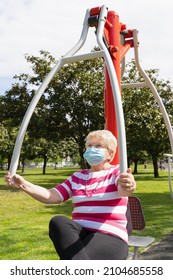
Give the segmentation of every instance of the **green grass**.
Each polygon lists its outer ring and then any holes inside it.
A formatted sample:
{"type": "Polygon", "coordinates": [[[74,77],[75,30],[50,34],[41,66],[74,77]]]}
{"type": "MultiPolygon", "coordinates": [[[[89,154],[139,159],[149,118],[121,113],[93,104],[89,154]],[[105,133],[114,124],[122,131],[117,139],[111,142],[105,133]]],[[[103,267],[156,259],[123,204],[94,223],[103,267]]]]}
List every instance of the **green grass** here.
{"type": "MultiPolygon", "coordinates": [[[[30,260],[52,260],[57,259],[57,255],[49,238],[48,233],[48,225],[50,220],[54,215],[63,214],[69,216],[70,218],[72,209],[71,201],[66,202],[61,205],[45,205],[34,200],[23,192],[22,191],[11,188],[5,186],[4,178],[5,172],[0,171],[0,176],[0,260],[30,260]]],[[[135,234],[141,234],[147,236],[154,236],[157,242],[167,234],[172,231],[173,219],[173,202],[170,196],[168,181],[168,175],[166,171],[160,171],[160,178],[156,179],[153,176],[152,166],[148,166],[148,169],[144,170],[142,165],[138,169],[139,174],[135,176],[137,183],[137,189],[135,193],[141,200],[146,221],[146,227],[144,231],[140,233],[138,232],[135,234]]],[[[25,170],[24,177],[35,184],[41,185],[47,188],[50,188],[63,181],[76,169],[72,168],[65,168],[61,170],[54,170],[49,168],[46,175],[42,175],[42,169],[35,169],[25,170]]]]}

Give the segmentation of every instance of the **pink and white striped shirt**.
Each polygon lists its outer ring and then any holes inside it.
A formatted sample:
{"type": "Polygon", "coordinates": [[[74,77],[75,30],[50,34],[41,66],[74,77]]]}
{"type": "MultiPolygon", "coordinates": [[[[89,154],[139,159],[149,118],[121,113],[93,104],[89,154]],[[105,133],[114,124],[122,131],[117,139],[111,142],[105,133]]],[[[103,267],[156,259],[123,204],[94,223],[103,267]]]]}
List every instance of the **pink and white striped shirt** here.
{"type": "Polygon", "coordinates": [[[122,239],[128,243],[128,236],[126,228],[127,223],[126,214],[128,198],[120,196],[118,190],[118,186],[117,182],[119,175],[119,165],[113,166],[113,165],[105,170],[94,172],[87,170],[83,170],[75,172],[74,174],[63,183],[55,187],[55,188],[59,193],[63,201],[67,200],[72,197],[72,202],[74,208],[72,214],[72,219],[76,222],[80,224],[86,229],[93,231],[97,231],[120,237],[122,239]]]}

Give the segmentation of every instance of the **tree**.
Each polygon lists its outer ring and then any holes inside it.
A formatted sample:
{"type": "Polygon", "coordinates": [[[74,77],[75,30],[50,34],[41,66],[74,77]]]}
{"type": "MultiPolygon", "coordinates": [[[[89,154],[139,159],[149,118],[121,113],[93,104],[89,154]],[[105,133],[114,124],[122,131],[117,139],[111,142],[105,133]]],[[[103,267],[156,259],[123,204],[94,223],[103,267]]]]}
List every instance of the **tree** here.
{"type": "Polygon", "coordinates": [[[7,159],[8,163],[8,170],[9,168],[13,151],[15,142],[17,135],[18,130],[24,114],[26,110],[31,99],[31,95],[27,88],[27,84],[24,82],[21,84],[17,83],[13,84],[10,90],[5,93],[5,95],[1,96],[1,104],[0,117],[0,121],[3,125],[6,131],[6,137],[4,141],[3,146],[1,150],[1,156],[2,154],[4,159],[7,159]]]}
{"type": "Polygon", "coordinates": [[[58,145],[58,156],[63,159],[66,158],[70,157],[75,163],[75,160],[74,159],[78,157],[78,146],[76,142],[75,142],[73,138],[68,138],[68,139],[60,141],[58,145]]]}
{"type": "Polygon", "coordinates": [[[15,127],[15,126],[19,126],[30,102],[32,97],[32,96],[31,92],[27,89],[27,85],[24,81],[22,84],[16,83],[12,85],[11,89],[6,92],[1,98],[1,106],[0,121],[3,122],[4,120],[8,120],[8,126],[15,127]]]}
{"type": "MultiPolygon", "coordinates": [[[[132,160],[134,159],[134,154],[137,155],[140,151],[145,150],[151,157],[153,162],[154,170],[154,176],[157,177],[159,176],[157,163],[160,156],[161,158],[166,149],[167,150],[170,149],[170,145],[167,132],[165,123],[159,107],[153,96],[152,91],[148,88],[144,88],[140,89],[123,89],[123,101],[125,117],[127,138],[128,148],[129,151],[134,150],[132,160]]],[[[172,92],[170,84],[168,81],[166,82],[162,80],[158,79],[158,70],[153,70],[147,71],[149,75],[156,87],[160,93],[164,104],[169,113],[170,111],[170,104],[172,104],[172,92]]],[[[136,82],[141,82],[142,79],[135,67],[134,60],[128,66],[129,68],[127,74],[124,79],[126,82],[130,83],[131,81],[136,82]]],[[[132,157],[132,153],[130,153],[132,157]]]]}
{"type": "MultiPolygon", "coordinates": [[[[45,166],[52,149],[52,147],[56,147],[60,141],[67,141],[67,138],[72,139],[74,143],[77,143],[79,152],[81,159],[81,165],[84,166],[83,156],[84,148],[84,140],[89,131],[105,127],[104,126],[103,101],[104,82],[103,75],[103,62],[101,58],[96,60],[79,62],[69,65],[65,65],[55,76],[41,98],[35,110],[28,127],[27,134],[28,132],[27,146],[32,148],[22,147],[21,156],[23,163],[26,156],[30,158],[29,151],[33,154],[38,155],[39,149],[39,156],[42,155],[44,162],[43,174],[45,171],[45,166]],[[33,145],[34,142],[38,144],[33,145]],[[33,149],[35,147],[35,153],[33,149]]],[[[35,92],[37,87],[41,84],[55,62],[55,59],[51,56],[49,52],[40,51],[40,57],[26,55],[27,62],[31,63],[31,67],[33,71],[33,75],[23,74],[14,77],[20,81],[13,85],[10,91],[7,92],[4,97],[4,106],[0,118],[8,120],[10,127],[17,127],[21,122],[28,106],[35,92]],[[13,111],[8,109],[13,105],[13,111]]],[[[69,145],[69,151],[72,145],[69,145]]]]}
{"type": "Polygon", "coordinates": [[[0,137],[0,150],[1,160],[3,160],[7,159],[8,167],[9,170],[11,159],[11,158],[13,150],[16,137],[17,133],[17,129],[16,127],[12,128],[9,129],[9,126],[7,122],[3,122],[2,124],[1,122],[0,128],[1,132],[0,137]]]}
{"type": "MultiPolygon", "coordinates": [[[[62,84],[66,86],[60,90],[63,101],[61,100],[59,104],[63,104],[65,102],[66,115],[65,116],[64,129],[60,130],[61,135],[61,139],[65,131],[66,137],[73,137],[78,145],[79,149],[79,153],[81,158],[81,166],[84,167],[83,154],[85,148],[84,143],[85,138],[89,131],[99,129],[104,127],[103,93],[104,91],[103,68],[102,61],[96,60],[91,61],[84,61],[76,63],[69,67],[67,77],[63,73],[63,77],[68,79],[62,84]]],[[[50,97],[50,101],[54,100],[55,95],[50,97]]],[[[56,112],[56,106],[53,105],[52,107],[56,112]]],[[[63,68],[62,72],[67,72],[67,70],[63,68]]],[[[51,114],[54,116],[56,114],[51,114]]]]}
{"type": "MultiPolygon", "coordinates": [[[[100,59],[96,60],[78,62],[64,67],[55,76],[48,87],[42,100],[44,101],[42,106],[39,105],[33,117],[34,121],[29,126],[31,132],[35,134],[35,137],[43,137],[49,141],[52,139],[55,142],[72,137],[78,145],[81,158],[81,165],[84,165],[83,159],[84,145],[84,140],[89,131],[105,127],[104,126],[103,97],[104,86],[103,69],[103,61],[100,59]]],[[[29,56],[25,56],[28,62],[32,63],[32,68],[34,72],[34,76],[32,77],[25,75],[21,76],[27,80],[30,85],[39,85],[50,70],[51,67],[55,60],[48,52],[40,51],[41,57],[29,56]]]]}
{"type": "Polygon", "coordinates": [[[0,136],[0,167],[2,168],[5,155],[4,156],[4,151],[7,147],[8,132],[6,128],[3,123],[0,123],[0,133],[1,131],[0,136]]]}

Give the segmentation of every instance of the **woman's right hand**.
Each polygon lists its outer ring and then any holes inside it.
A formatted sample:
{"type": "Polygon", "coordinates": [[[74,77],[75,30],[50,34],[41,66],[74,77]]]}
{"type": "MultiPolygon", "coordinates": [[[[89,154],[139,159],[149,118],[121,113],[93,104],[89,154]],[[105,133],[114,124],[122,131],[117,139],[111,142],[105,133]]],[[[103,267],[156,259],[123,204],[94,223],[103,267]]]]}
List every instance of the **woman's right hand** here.
{"type": "Polygon", "coordinates": [[[22,188],[23,184],[24,186],[25,181],[23,177],[17,174],[15,174],[12,178],[10,173],[11,172],[7,171],[5,176],[5,180],[7,184],[7,186],[9,186],[17,188],[22,188]]]}

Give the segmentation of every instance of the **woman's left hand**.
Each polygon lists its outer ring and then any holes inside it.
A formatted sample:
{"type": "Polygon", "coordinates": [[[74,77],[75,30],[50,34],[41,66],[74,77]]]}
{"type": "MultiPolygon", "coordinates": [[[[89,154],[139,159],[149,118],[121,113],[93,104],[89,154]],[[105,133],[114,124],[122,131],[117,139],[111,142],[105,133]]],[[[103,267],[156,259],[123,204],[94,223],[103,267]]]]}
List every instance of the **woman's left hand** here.
{"type": "Polygon", "coordinates": [[[118,180],[118,183],[122,190],[122,191],[129,192],[133,192],[136,188],[136,183],[133,175],[132,174],[131,170],[132,169],[128,168],[127,173],[121,173],[118,180]]]}

